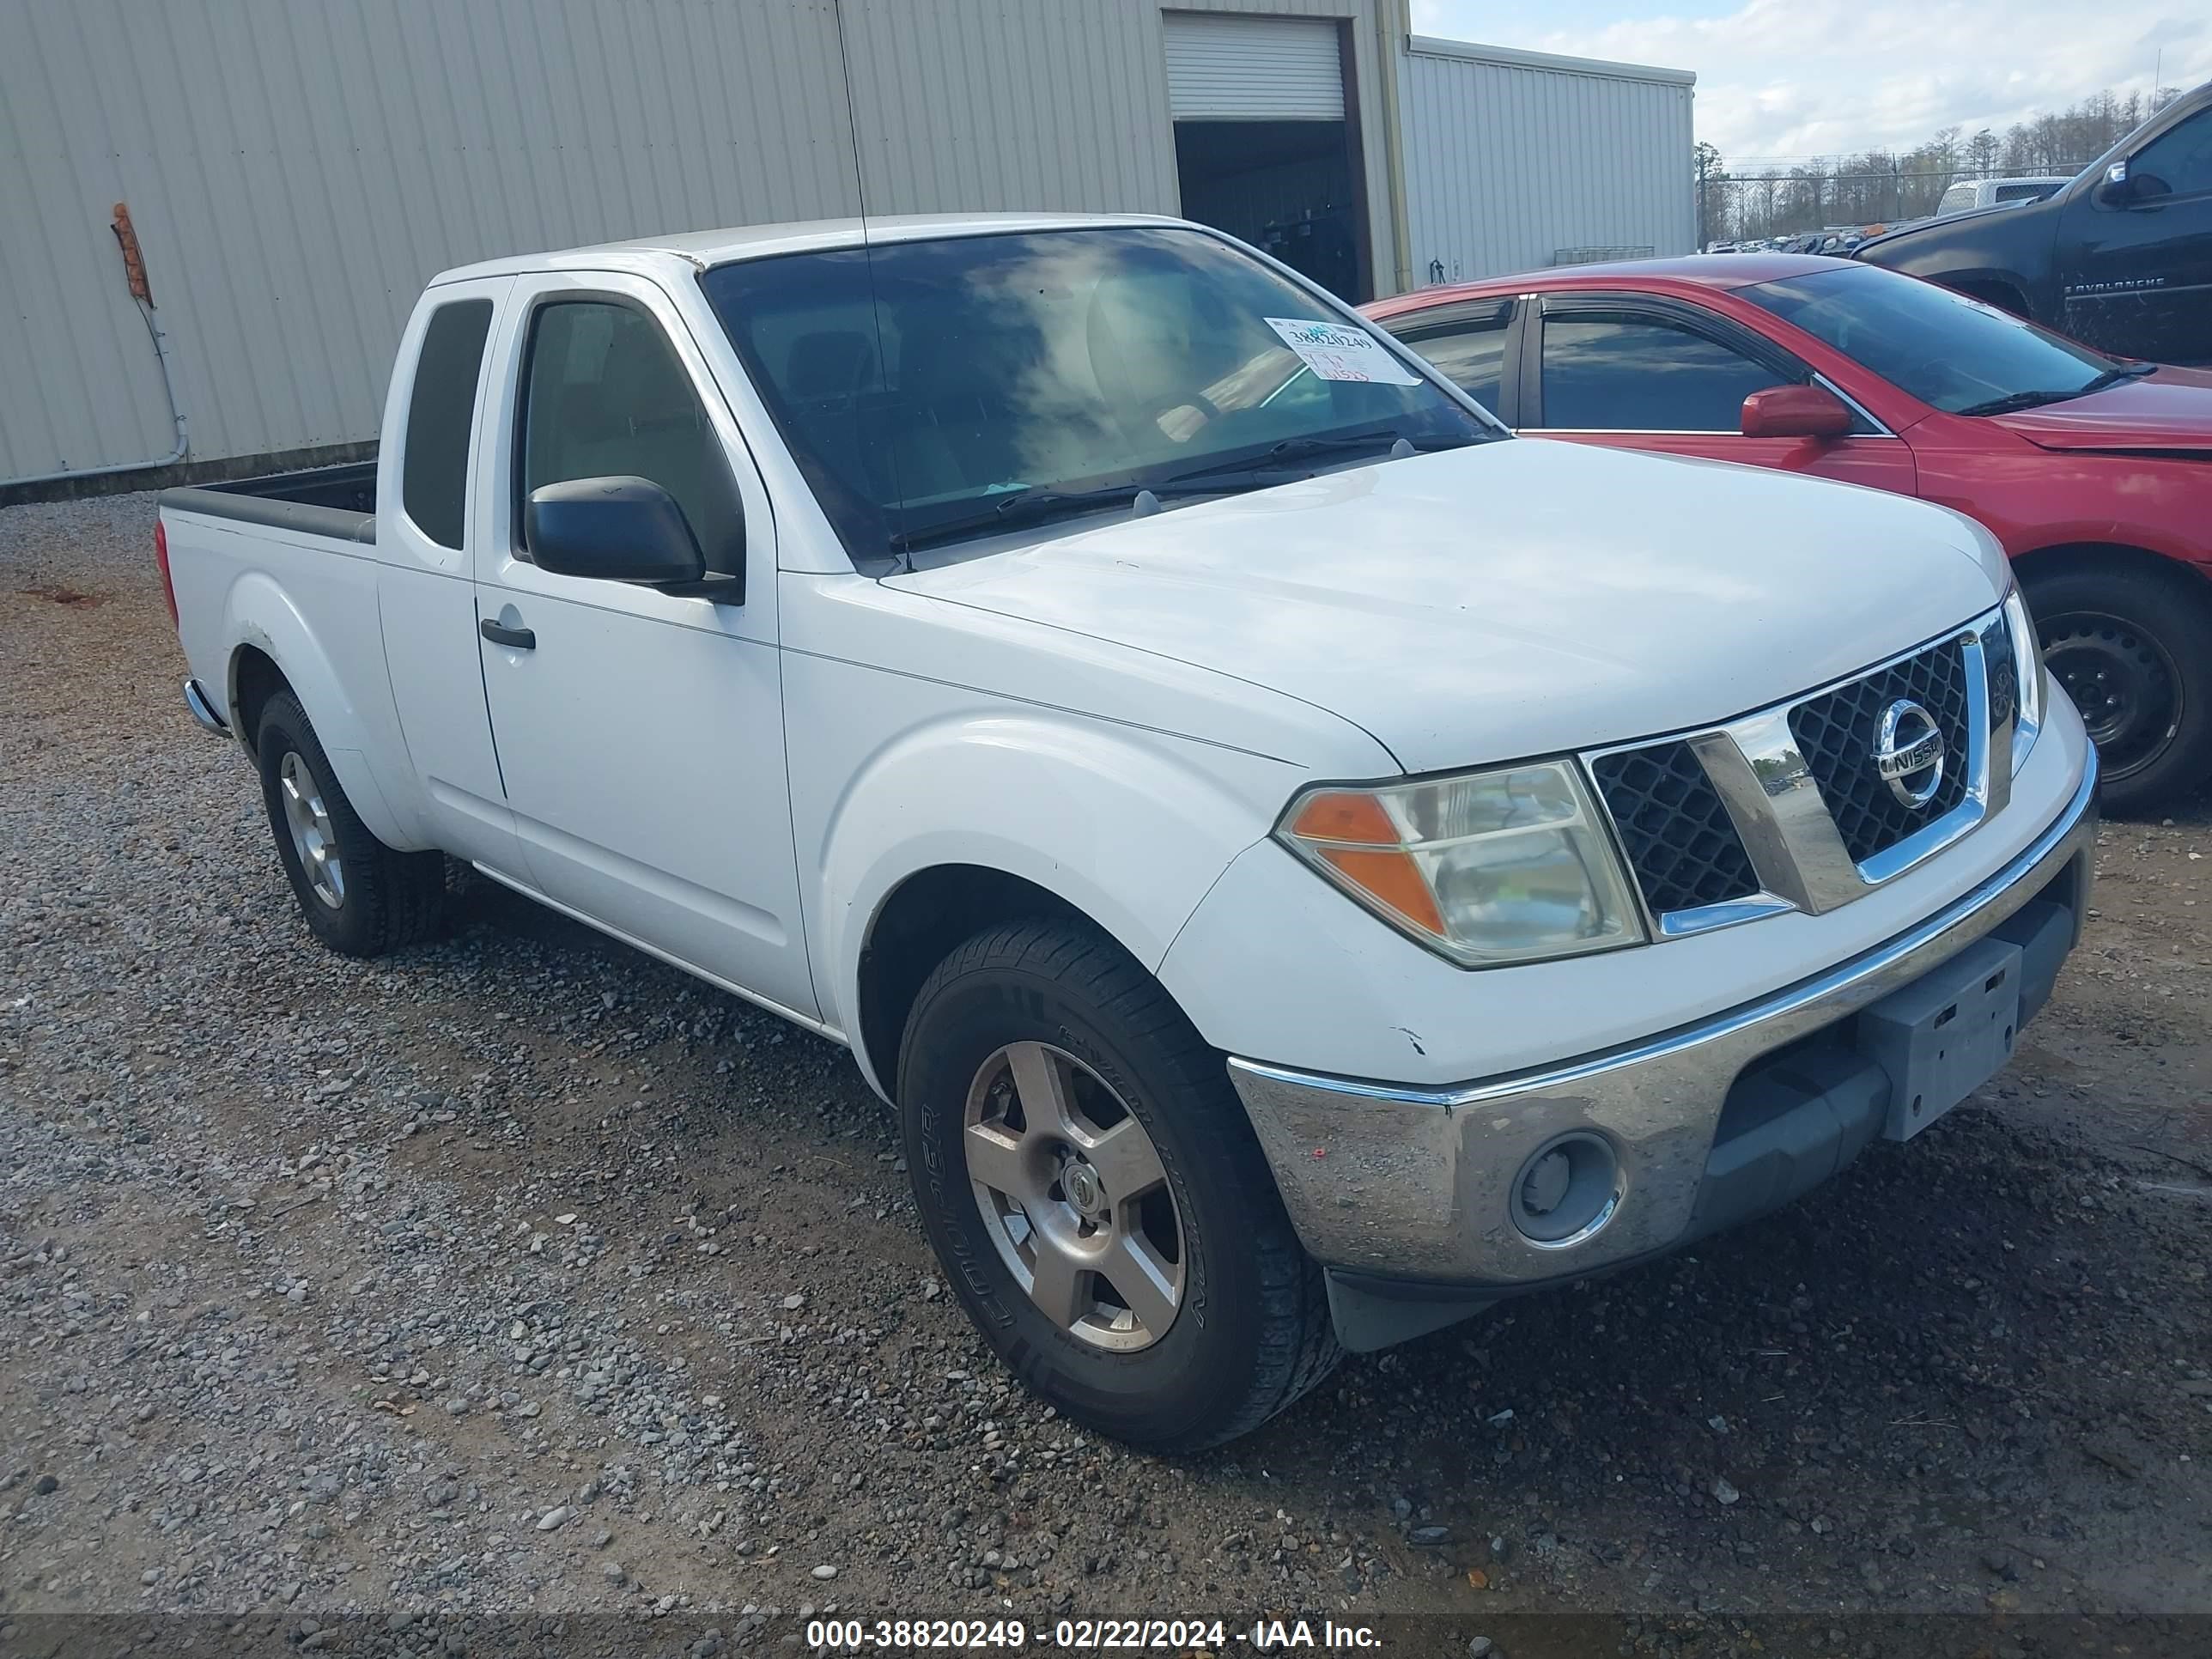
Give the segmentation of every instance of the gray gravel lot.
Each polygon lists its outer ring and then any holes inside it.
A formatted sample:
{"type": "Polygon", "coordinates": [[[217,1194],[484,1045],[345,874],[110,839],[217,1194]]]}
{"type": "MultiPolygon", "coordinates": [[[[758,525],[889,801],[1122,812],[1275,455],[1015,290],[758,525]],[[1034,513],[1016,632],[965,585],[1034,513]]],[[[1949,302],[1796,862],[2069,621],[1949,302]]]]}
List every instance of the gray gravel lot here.
{"type": "Polygon", "coordinates": [[[1899,1613],[1947,1614],[1989,1655],[2090,1651],[2070,1617],[2212,1641],[2212,805],[2104,831],[2098,917],[2055,1002],[2004,1079],[1907,1149],[1884,1146],[1799,1206],[1686,1256],[1504,1310],[1342,1371],[1307,1402],[1246,1443],[1181,1463],[1146,1460],[1069,1427],[1009,1384],[943,1290],[910,1212],[894,1127],[839,1050],[486,884],[470,889],[446,941],[374,965],[325,954],[295,915],[246,763],[190,726],[150,550],[150,496],[0,510],[0,1651],[59,1650],[71,1614],[256,1616],[278,1644],[448,1653],[587,1632],[609,1652],[776,1645],[804,1616],[1188,1614],[1395,1620],[1400,1651],[1601,1652],[1905,1651],[1899,1613]],[[1807,1646],[1755,1641],[1758,1617],[1780,1613],[1807,1646]]]}

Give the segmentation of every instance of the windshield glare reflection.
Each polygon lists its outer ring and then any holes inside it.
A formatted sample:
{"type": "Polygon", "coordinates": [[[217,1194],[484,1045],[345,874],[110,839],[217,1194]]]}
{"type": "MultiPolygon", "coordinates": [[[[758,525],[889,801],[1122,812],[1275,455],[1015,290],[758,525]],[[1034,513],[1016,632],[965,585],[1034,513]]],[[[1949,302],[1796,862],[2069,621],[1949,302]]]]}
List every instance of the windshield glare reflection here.
{"type": "MultiPolygon", "coordinates": [[[[1164,228],[1114,228],[917,240],[736,262],[706,272],[701,283],[801,468],[854,557],[880,557],[898,540],[965,521],[1007,495],[1161,487],[1194,468],[1263,457],[1285,441],[1373,431],[1424,447],[1504,435],[1382,348],[1364,322],[1344,349],[1330,356],[1291,349],[1267,319],[1346,325],[1343,314],[1227,242],[1200,232],[1164,228]]],[[[1250,487],[1226,475],[1218,488],[1250,487]]]]}

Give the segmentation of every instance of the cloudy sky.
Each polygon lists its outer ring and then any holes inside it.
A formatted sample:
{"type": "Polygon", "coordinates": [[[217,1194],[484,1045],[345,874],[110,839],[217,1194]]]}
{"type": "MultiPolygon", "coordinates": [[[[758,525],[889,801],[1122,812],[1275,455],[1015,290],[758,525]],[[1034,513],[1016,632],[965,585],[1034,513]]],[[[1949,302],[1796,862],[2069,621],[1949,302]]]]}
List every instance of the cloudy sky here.
{"type": "Polygon", "coordinates": [[[2212,3],[2203,0],[1413,0],[1415,33],[1695,70],[1698,137],[1717,143],[1729,163],[1914,144],[1946,125],[1998,129],[2105,88],[2148,92],[2161,48],[2163,84],[2185,88],[2212,79],[2212,3]]]}

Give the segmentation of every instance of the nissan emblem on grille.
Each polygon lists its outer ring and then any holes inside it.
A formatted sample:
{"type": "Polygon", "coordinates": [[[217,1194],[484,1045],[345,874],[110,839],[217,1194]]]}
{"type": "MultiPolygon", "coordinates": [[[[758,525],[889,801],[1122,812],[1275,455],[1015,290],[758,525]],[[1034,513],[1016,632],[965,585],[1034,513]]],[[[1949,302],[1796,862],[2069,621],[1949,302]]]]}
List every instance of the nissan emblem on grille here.
{"type": "Polygon", "coordinates": [[[1872,754],[1877,771],[1899,802],[1917,811],[1934,799],[1942,782],[1947,744],[1934,717],[1921,703],[1906,697],[1892,702],[1881,713],[1872,754]]]}

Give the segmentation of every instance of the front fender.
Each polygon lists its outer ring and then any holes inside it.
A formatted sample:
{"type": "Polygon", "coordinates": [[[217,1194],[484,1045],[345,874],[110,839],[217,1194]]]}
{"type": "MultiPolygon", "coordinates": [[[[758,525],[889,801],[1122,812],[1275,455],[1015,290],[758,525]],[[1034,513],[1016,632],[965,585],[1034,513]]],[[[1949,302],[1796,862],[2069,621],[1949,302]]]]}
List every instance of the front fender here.
{"type": "Polygon", "coordinates": [[[2056,288],[2051,275],[2056,226],[2044,204],[1992,209],[1894,233],[1862,246],[1856,256],[1863,261],[1958,289],[2005,287],[2019,294],[2039,319],[2047,321],[2056,288]]]}
{"type": "Polygon", "coordinates": [[[368,829],[386,844],[406,850],[428,846],[418,817],[405,809],[404,780],[381,778],[375,756],[404,756],[388,698],[374,566],[363,561],[329,559],[322,580],[349,590],[341,597],[356,646],[343,670],[285,588],[264,571],[246,570],[228,587],[224,605],[225,637],[231,641],[225,696],[232,725],[250,750],[254,734],[243,730],[240,711],[239,666],[244,647],[253,647],[273,659],[311,721],[345,793],[368,829]],[[369,693],[383,694],[381,708],[370,700],[369,693]]]}
{"type": "Polygon", "coordinates": [[[860,966],[872,925],[902,883],[933,867],[971,865],[1018,877],[1048,891],[1090,918],[1149,969],[1155,969],[1207,890],[1243,850],[1264,836],[1303,773],[1282,762],[1040,708],[1018,712],[948,714],[904,731],[854,770],[821,830],[815,902],[817,963],[829,1012],[848,1034],[872,1085],[883,1088],[860,1043],[860,966]]]}

